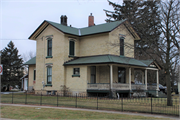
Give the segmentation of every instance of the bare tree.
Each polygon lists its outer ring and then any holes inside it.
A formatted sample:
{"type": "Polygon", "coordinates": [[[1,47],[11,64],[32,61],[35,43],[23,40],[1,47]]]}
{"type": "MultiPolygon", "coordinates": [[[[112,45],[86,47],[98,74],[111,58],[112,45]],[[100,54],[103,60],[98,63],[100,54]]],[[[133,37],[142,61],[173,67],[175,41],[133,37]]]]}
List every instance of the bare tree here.
{"type": "Polygon", "coordinates": [[[167,89],[167,105],[170,106],[172,105],[171,92],[171,76],[172,72],[170,71],[175,67],[176,69],[176,66],[179,62],[179,45],[180,41],[179,36],[180,38],[180,32],[178,28],[180,24],[179,15],[180,17],[180,0],[168,0],[164,2],[162,1],[160,5],[161,13],[160,11],[161,24],[160,28],[162,32],[160,39],[157,46],[158,46],[156,51],[158,55],[159,50],[162,54],[159,55],[163,64],[165,72],[166,83],[167,89]]]}
{"type": "MultiPolygon", "coordinates": [[[[32,51],[30,51],[25,53],[22,55],[22,56],[24,63],[36,56],[36,53],[32,51]]],[[[24,70],[25,74],[28,74],[28,66],[26,65],[24,65],[24,70]]]]}

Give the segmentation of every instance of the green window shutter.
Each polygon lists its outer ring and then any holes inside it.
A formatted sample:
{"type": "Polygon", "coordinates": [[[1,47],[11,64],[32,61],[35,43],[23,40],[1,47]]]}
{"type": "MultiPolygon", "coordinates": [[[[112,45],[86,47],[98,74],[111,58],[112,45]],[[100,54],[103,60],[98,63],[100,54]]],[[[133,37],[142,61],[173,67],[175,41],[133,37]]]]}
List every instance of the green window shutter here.
{"type": "Polygon", "coordinates": [[[74,56],[74,47],[75,49],[74,45],[74,41],[69,41],[69,55],[74,56]]]}

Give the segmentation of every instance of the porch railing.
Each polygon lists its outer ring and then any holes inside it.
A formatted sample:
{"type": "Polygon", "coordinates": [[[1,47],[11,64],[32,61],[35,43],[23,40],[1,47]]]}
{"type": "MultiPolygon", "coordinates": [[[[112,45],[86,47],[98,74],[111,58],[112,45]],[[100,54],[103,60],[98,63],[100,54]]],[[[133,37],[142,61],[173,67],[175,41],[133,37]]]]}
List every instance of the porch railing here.
{"type": "Polygon", "coordinates": [[[104,91],[104,89],[108,90],[109,88],[109,83],[88,83],[87,87],[89,88],[87,89],[99,89],[99,90],[103,89],[104,91]]]}
{"type": "MultiPolygon", "coordinates": [[[[105,90],[109,90],[110,88],[110,84],[108,83],[88,83],[87,87],[89,87],[86,89],[94,89],[105,90]]],[[[113,83],[113,89],[120,90],[129,90],[129,84],[117,83],[113,83]]],[[[140,85],[142,84],[131,84],[131,88],[132,90],[135,89],[140,89],[145,90],[146,89],[144,84],[140,85]]],[[[155,90],[158,88],[156,86],[152,86],[148,85],[147,88],[149,90],[155,90]]]]}
{"type": "Polygon", "coordinates": [[[120,83],[122,84],[118,83],[113,83],[113,89],[126,90],[130,89],[129,88],[129,84],[124,84],[120,83]]]}
{"type": "Polygon", "coordinates": [[[142,84],[131,84],[131,89],[133,90],[134,89],[138,89],[145,90],[145,85],[144,84],[140,85],[142,84]]]}
{"type": "Polygon", "coordinates": [[[152,85],[148,85],[147,88],[149,90],[156,90],[157,88],[157,86],[152,85]]]}

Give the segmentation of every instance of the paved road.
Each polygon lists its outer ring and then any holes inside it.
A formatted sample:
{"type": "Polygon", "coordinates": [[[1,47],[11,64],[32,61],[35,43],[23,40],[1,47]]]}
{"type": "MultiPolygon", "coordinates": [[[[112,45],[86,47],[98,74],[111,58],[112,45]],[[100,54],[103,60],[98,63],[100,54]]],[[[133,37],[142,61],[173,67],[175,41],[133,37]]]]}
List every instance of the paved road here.
{"type": "MultiPolygon", "coordinates": [[[[8,104],[0,103],[0,105],[15,106],[30,107],[46,108],[60,109],[71,110],[87,111],[96,112],[112,113],[116,114],[120,114],[133,115],[148,117],[163,118],[167,118],[175,120],[179,120],[179,117],[169,116],[165,115],[149,114],[141,113],[125,112],[108,111],[106,110],[94,110],[88,109],[74,108],[58,107],[43,106],[31,105],[14,104],[8,104]]],[[[0,120],[14,120],[12,119],[0,118],[2,119],[0,120]]]]}

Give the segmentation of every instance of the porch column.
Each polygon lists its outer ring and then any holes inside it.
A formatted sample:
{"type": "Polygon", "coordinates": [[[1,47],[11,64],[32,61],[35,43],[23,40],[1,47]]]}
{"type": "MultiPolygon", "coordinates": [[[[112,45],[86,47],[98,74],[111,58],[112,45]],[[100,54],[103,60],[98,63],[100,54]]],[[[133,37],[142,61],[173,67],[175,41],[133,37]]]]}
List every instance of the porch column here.
{"type": "Polygon", "coordinates": [[[145,88],[147,91],[147,69],[145,69],[145,88]]]}
{"type": "Polygon", "coordinates": [[[157,69],[156,74],[157,83],[156,96],[158,96],[159,86],[159,73],[157,69]]]}
{"type": "Polygon", "coordinates": [[[112,91],[113,87],[113,67],[114,66],[110,65],[110,88],[112,91]]]}
{"type": "Polygon", "coordinates": [[[129,68],[129,88],[131,91],[131,68],[129,68]]]}

